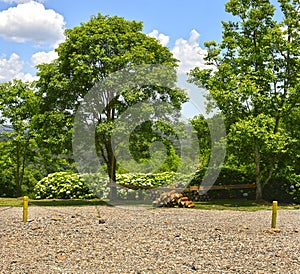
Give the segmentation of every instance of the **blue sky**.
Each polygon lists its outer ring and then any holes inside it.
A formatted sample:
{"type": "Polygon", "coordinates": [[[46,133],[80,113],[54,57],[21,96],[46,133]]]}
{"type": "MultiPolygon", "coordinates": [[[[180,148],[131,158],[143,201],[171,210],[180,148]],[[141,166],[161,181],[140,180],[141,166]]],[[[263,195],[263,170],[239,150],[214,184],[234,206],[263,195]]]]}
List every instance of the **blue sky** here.
{"type": "Polygon", "coordinates": [[[106,1],[102,0],[98,1],[91,0],[85,1],[73,1],[69,0],[59,1],[50,0],[45,3],[46,7],[52,8],[60,13],[64,15],[68,27],[72,27],[80,22],[89,20],[90,16],[99,12],[103,14],[118,15],[126,18],[126,19],[143,21],[146,34],[154,29],[158,29],[159,31],[168,35],[174,39],[182,37],[188,38],[189,32],[193,29],[199,30],[205,39],[210,39],[215,36],[220,36],[220,20],[227,16],[224,10],[224,6],[225,0],[187,0],[183,1],[155,0],[132,0],[126,1],[114,0],[106,1]]]}
{"type": "Polygon", "coordinates": [[[125,1],[115,0],[87,0],[83,1],[59,0],[0,0],[0,81],[8,81],[15,77],[25,80],[31,80],[35,74],[34,65],[43,62],[49,62],[55,58],[54,48],[63,40],[63,32],[65,28],[71,28],[89,20],[91,16],[100,13],[108,15],[117,15],[130,20],[144,21],[144,32],[160,39],[162,43],[170,48],[174,54],[182,63],[181,70],[185,72],[196,65],[201,66],[205,52],[202,45],[204,41],[221,39],[221,20],[227,20],[231,17],[225,11],[224,5],[228,0],[187,0],[183,1],[157,0],[129,0],[125,1]]]}

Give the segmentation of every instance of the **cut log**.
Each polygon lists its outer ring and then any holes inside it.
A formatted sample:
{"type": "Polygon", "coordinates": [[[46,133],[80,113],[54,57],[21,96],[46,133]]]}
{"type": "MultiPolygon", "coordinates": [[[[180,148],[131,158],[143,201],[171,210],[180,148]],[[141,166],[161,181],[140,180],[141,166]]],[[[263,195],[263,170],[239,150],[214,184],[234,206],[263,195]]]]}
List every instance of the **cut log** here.
{"type": "Polygon", "coordinates": [[[177,193],[175,190],[171,190],[173,191],[163,193],[153,202],[153,206],[160,207],[179,207],[192,208],[196,205],[191,201],[190,201],[188,197],[185,196],[181,193],[177,193]]]}

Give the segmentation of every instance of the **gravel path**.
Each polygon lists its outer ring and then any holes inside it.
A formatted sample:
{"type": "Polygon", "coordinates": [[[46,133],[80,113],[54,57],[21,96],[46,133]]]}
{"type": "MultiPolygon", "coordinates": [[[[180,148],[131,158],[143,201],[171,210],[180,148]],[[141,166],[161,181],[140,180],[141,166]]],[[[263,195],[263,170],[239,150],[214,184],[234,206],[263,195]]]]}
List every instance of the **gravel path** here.
{"type": "Polygon", "coordinates": [[[271,211],[246,212],[238,211],[212,211],[189,209],[159,209],[135,210],[116,207],[90,207],[29,207],[29,222],[22,224],[22,208],[0,208],[0,273],[146,273],[290,273],[300,273],[300,210],[291,211],[279,210],[277,222],[280,232],[269,231],[271,219],[271,211]],[[102,216],[99,220],[99,211],[102,216]],[[98,221],[105,220],[104,224],[98,221]]]}

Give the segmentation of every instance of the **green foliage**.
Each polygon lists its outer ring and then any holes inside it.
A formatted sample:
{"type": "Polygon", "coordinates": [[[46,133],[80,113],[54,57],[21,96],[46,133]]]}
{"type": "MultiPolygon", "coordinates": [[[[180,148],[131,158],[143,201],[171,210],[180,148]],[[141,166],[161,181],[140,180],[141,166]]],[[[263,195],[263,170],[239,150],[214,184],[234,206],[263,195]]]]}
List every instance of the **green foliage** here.
{"type": "Polygon", "coordinates": [[[9,130],[0,132],[0,146],[1,150],[0,161],[0,185],[3,185],[2,192],[12,196],[20,196],[24,191],[25,186],[25,192],[30,189],[30,185],[26,185],[25,177],[26,171],[29,164],[34,161],[37,148],[31,129],[31,117],[37,112],[38,99],[34,91],[33,85],[29,83],[24,83],[18,80],[15,80],[10,83],[0,83],[0,105],[1,117],[0,124],[9,125],[9,130]]]}
{"type": "Polygon", "coordinates": [[[266,185],[264,189],[264,199],[268,201],[273,201],[275,200],[279,202],[300,204],[300,176],[298,175],[292,174],[294,175],[285,176],[282,174],[277,174],[270,182],[270,184],[266,185]]]}
{"type": "Polygon", "coordinates": [[[197,136],[198,142],[198,144],[193,144],[194,146],[199,145],[200,153],[200,155],[199,164],[203,167],[208,165],[209,159],[211,152],[211,141],[210,130],[208,124],[208,122],[203,115],[198,115],[200,116],[196,116],[190,121],[197,136]]]}
{"type": "MultiPolygon", "coordinates": [[[[73,199],[80,198],[78,199],[92,198],[96,196],[103,198],[108,198],[109,192],[108,181],[109,183],[109,177],[98,174],[79,174],[71,172],[57,172],[49,175],[38,182],[35,187],[34,192],[36,199],[73,199]]],[[[153,189],[158,187],[175,185],[178,187],[183,187],[188,184],[189,176],[181,174],[177,174],[174,172],[163,172],[165,173],[151,174],[117,174],[117,184],[125,189],[120,189],[118,195],[124,198],[126,194],[132,190],[144,190],[153,189]]]]}
{"type": "Polygon", "coordinates": [[[187,185],[189,177],[183,174],[177,174],[174,172],[162,172],[164,173],[151,174],[153,173],[147,174],[140,173],[134,174],[118,174],[117,177],[117,183],[122,186],[127,187],[127,188],[136,190],[141,189],[152,189],[157,187],[168,186],[175,184],[180,186],[184,186],[187,185]]]}
{"type": "MultiPolygon", "coordinates": [[[[263,200],[271,202],[274,200],[284,203],[291,203],[300,204],[300,176],[288,170],[284,172],[277,172],[270,181],[270,183],[265,186],[263,190],[263,200]]],[[[232,164],[230,165],[224,165],[214,185],[223,185],[246,184],[251,184],[255,183],[255,175],[251,166],[243,165],[236,166],[232,164]]],[[[244,198],[242,194],[247,193],[247,199],[253,200],[255,197],[255,189],[232,189],[230,190],[210,190],[208,193],[209,197],[213,199],[229,199],[244,198]]],[[[196,173],[190,184],[191,185],[201,185],[202,180],[208,168],[200,168],[196,173]]]]}
{"type": "Polygon", "coordinates": [[[58,172],[56,173],[50,174],[46,177],[39,181],[36,185],[34,191],[36,199],[73,199],[80,198],[78,199],[94,198],[95,194],[91,190],[85,183],[85,180],[75,173],[65,172],[58,172]]]}
{"type": "MultiPolygon", "coordinates": [[[[146,35],[142,31],[143,26],[141,22],[129,21],[117,16],[104,16],[99,14],[92,17],[89,21],[71,29],[66,30],[66,40],[57,48],[58,58],[49,64],[39,65],[37,86],[39,95],[42,97],[39,115],[36,119],[36,128],[46,132],[39,134],[47,138],[40,138],[40,143],[50,147],[57,154],[64,154],[63,149],[70,151],[71,147],[71,134],[74,116],[82,100],[95,84],[105,82],[104,87],[98,92],[102,99],[104,108],[102,113],[97,113],[94,123],[98,125],[96,131],[96,147],[99,161],[105,163],[110,178],[115,181],[117,163],[111,143],[113,125],[125,110],[139,102],[149,100],[153,101],[158,100],[170,103],[175,108],[180,109],[182,103],[186,101],[186,94],[180,89],[175,87],[177,60],[173,58],[172,54],[168,48],[161,45],[159,41],[146,35]],[[144,64],[158,64],[170,68],[171,73],[166,77],[157,72],[155,67],[143,72],[143,75],[138,75],[130,86],[123,86],[125,81],[120,81],[119,96],[116,96],[116,81],[109,81],[111,75],[119,71],[127,72],[129,76],[134,74],[136,66],[144,64]],[[150,75],[156,75],[156,79],[166,79],[169,88],[139,84],[150,75]]],[[[145,137],[143,141],[148,142],[151,138],[145,137]]],[[[134,155],[140,159],[146,155],[134,155]]],[[[144,135],[149,132],[145,131],[144,135]]]]}
{"type": "Polygon", "coordinates": [[[146,173],[152,172],[156,173],[175,171],[178,169],[180,162],[180,157],[174,147],[180,147],[179,138],[174,131],[175,124],[169,126],[165,123],[161,122],[146,121],[140,125],[138,125],[130,135],[129,146],[130,153],[129,160],[126,165],[129,167],[130,172],[135,172],[134,167],[136,162],[144,164],[143,168],[143,172],[146,173]],[[156,143],[161,145],[159,148],[155,149],[157,151],[151,151],[151,146],[156,143]],[[168,139],[168,135],[174,137],[173,143],[168,139]],[[162,131],[165,137],[161,136],[162,131]]]}
{"type": "MultiPolygon", "coordinates": [[[[53,155],[54,150],[51,147],[48,136],[49,132],[47,126],[47,117],[39,124],[40,128],[37,129],[37,120],[41,118],[39,114],[40,103],[41,99],[36,91],[35,83],[24,83],[18,80],[0,84],[0,97],[1,119],[0,124],[5,125],[6,130],[0,131],[0,147],[1,151],[0,160],[0,195],[6,195],[10,197],[25,195],[30,196],[36,183],[47,174],[63,169],[71,169],[70,163],[60,155],[53,155]]],[[[65,138],[65,135],[61,134],[59,130],[54,130],[59,134],[65,138]]],[[[57,147],[60,143],[58,142],[52,145],[57,147]]]]}
{"type": "MultiPolygon", "coordinates": [[[[222,168],[220,173],[214,185],[224,185],[247,184],[251,184],[255,183],[255,175],[251,173],[251,169],[240,166],[240,167],[224,165],[222,168]]],[[[232,189],[230,190],[209,190],[208,193],[209,197],[213,199],[220,199],[239,198],[243,198],[243,193],[247,192],[248,196],[247,197],[254,200],[255,194],[255,190],[251,189],[232,189]]],[[[190,184],[191,185],[200,185],[207,170],[206,167],[198,170],[190,184]]]]}
{"type": "MultiPolygon", "coordinates": [[[[214,69],[195,68],[190,74],[190,80],[199,86],[208,89],[210,94],[207,99],[211,99],[208,105],[210,111],[217,105],[221,109],[226,118],[227,128],[232,145],[232,151],[241,162],[252,162],[257,186],[256,200],[262,199],[263,193],[263,187],[269,183],[279,164],[287,166],[292,161],[284,161],[287,151],[295,148],[295,134],[291,134],[293,130],[287,131],[286,123],[290,120],[291,114],[299,105],[299,93],[300,87],[299,82],[300,56],[299,1],[289,0],[278,0],[278,10],[268,1],[229,0],[226,6],[226,11],[230,13],[235,17],[233,21],[223,22],[223,35],[221,43],[211,42],[206,43],[207,51],[206,61],[208,65],[213,65],[214,69]],[[275,11],[281,13],[281,21],[276,21],[275,11]]],[[[300,151],[291,155],[296,162],[300,151]]]]}
{"type": "MultiPolygon", "coordinates": [[[[134,86],[120,90],[122,96],[110,102],[99,116],[96,134],[98,156],[106,165],[109,176],[126,189],[119,196],[125,197],[125,191],[143,190],[178,183],[186,186],[190,177],[175,173],[180,163],[180,136],[176,135],[174,125],[159,121],[143,123],[131,132],[129,143],[131,156],[128,161],[128,170],[117,163],[111,145],[111,136],[116,120],[135,104],[144,100],[169,102],[177,110],[187,98],[183,91],[175,87],[177,61],[172,56],[170,50],[142,32],[142,23],[99,14],[86,23],[66,31],[66,41],[57,48],[58,59],[49,64],[40,65],[36,84],[24,83],[18,80],[0,84],[0,125],[9,124],[12,130],[0,133],[0,196],[18,196],[32,193],[35,186],[35,195],[40,198],[70,198],[107,197],[109,192],[108,179],[97,174],[76,174],[68,172],[54,173],[63,170],[76,170],[72,159],[71,146],[74,115],[80,102],[95,83],[120,70],[131,73],[136,65],[149,64],[159,64],[172,68],[167,76],[152,68],[151,75],[166,79],[168,88],[157,86],[134,86]],[[159,151],[152,155],[152,143],[160,142],[165,148],[164,152],[159,151]],[[154,170],[156,174],[134,173],[141,169],[134,168],[135,161],[144,164],[144,173],[154,170]],[[120,174],[115,177],[115,167],[120,174]],[[51,174],[42,180],[45,174],[51,174]]],[[[268,1],[229,0],[225,8],[236,18],[231,22],[223,22],[223,38],[221,44],[214,41],[204,43],[208,50],[206,60],[214,69],[203,70],[196,67],[190,74],[190,79],[199,86],[207,88],[211,94],[208,109],[213,110],[215,101],[225,116],[228,135],[228,149],[227,162],[215,184],[240,184],[257,182],[264,190],[261,197],[268,200],[299,203],[300,145],[299,79],[300,59],[299,1],[289,0],[278,0],[281,22],[275,21],[275,7],[268,1]]],[[[197,145],[200,149],[199,169],[190,184],[200,184],[209,161],[211,143],[208,124],[202,115],[191,120],[199,142],[184,150],[186,154],[197,145]]],[[[213,198],[240,197],[244,190],[210,192],[213,198]]],[[[140,78],[147,77],[151,71],[146,71],[140,78]]],[[[126,130],[126,125],[120,123],[119,128],[126,130]]],[[[252,199],[254,194],[245,189],[252,199]]],[[[115,94],[108,91],[107,98],[115,94]]],[[[147,110],[152,109],[149,103],[147,110]]],[[[186,166],[193,164],[186,162],[186,166]]]]}
{"type": "Polygon", "coordinates": [[[230,126],[229,132],[227,140],[229,153],[233,153],[238,160],[239,164],[239,167],[245,165],[252,169],[254,174],[254,168],[249,165],[255,158],[254,152],[256,148],[259,148],[259,158],[257,158],[257,167],[259,164],[259,175],[265,186],[268,182],[265,181],[271,180],[272,174],[280,170],[278,167],[284,168],[288,163],[281,160],[287,158],[290,147],[295,140],[289,136],[289,132],[280,127],[278,128],[276,133],[274,133],[274,129],[276,126],[276,119],[264,114],[260,114],[256,117],[250,116],[240,120],[230,126]]]}

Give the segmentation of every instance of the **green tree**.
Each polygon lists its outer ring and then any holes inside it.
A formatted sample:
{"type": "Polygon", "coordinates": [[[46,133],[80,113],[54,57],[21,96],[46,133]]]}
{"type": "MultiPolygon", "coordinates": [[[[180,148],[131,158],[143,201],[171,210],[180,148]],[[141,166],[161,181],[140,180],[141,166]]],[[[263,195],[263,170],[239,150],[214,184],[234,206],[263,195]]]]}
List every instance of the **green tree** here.
{"type": "MultiPolygon", "coordinates": [[[[282,132],[285,122],[288,118],[292,109],[295,109],[298,100],[300,57],[299,1],[291,0],[278,0],[280,14],[282,21],[275,21],[275,7],[267,0],[230,0],[226,5],[226,11],[234,15],[235,21],[223,22],[223,37],[220,45],[213,41],[205,44],[208,51],[206,59],[207,64],[214,65],[215,69],[203,69],[195,68],[190,74],[191,80],[200,86],[207,88],[226,118],[229,136],[236,146],[236,153],[242,148],[241,159],[245,161],[250,160],[255,163],[256,185],[256,200],[262,200],[263,188],[269,182],[278,166],[279,160],[288,148],[292,139],[288,131],[282,132]]],[[[212,100],[209,107],[214,108],[212,100]]]]}
{"type": "MultiPolygon", "coordinates": [[[[174,128],[167,126],[164,122],[160,122],[146,121],[135,128],[133,132],[130,135],[129,146],[131,161],[142,163],[147,163],[152,158],[157,157],[158,163],[154,165],[159,167],[156,172],[168,172],[172,171],[176,172],[179,166],[180,160],[180,156],[181,150],[179,142],[179,136],[176,136],[176,132],[174,132],[174,128]],[[158,151],[155,156],[151,154],[151,146],[157,141],[160,145],[160,155],[158,151]],[[175,136],[172,141],[167,138],[164,138],[160,133],[162,132],[171,136],[175,136]]],[[[149,170],[145,169],[145,173],[153,171],[153,166],[149,166],[149,170]]]]}
{"type": "Polygon", "coordinates": [[[1,156],[0,161],[2,178],[5,189],[10,189],[9,193],[20,196],[22,192],[22,187],[27,166],[34,160],[37,148],[30,130],[31,119],[36,110],[38,103],[31,83],[22,83],[24,82],[17,80],[12,82],[0,84],[0,91],[1,123],[7,125],[8,130],[3,130],[1,133],[1,156]]]}
{"type": "Polygon", "coordinates": [[[190,121],[196,133],[198,141],[198,144],[193,144],[195,145],[199,145],[200,152],[199,167],[202,168],[207,166],[208,165],[211,152],[211,141],[210,130],[208,125],[209,119],[207,119],[202,115],[201,115],[193,117],[194,118],[190,121]]]}
{"type": "MultiPolygon", "coordinates": [[[[131,73],[135,66],[146,64],[159,64],[174,69],[169,82],[174,83],[176,79],[175,68],[177,63],[168,48],[162,46],[157,40],[142,33],[142,22],[130,21],[114,16],[110,17],[99,14],[92,17],[90,21],[72,29],[66,30],[66,41],[57,48],[58,58],[50,64],[40,65],[38,74],[40,78],[37,84],[40,94],[44,98],[41,107],[41,114],[48,118],[43,120],[49,132],[54,127],[62,136],[53,136],[53,144],[60,141],[61,147],[53,146],[62,150],[71,148],[71,136],[74,114],[87,93],[100,81],[108,79],[111,74],[121,70],[131,73]]],[[[184,92],[175,88],[135,86],[131,89],[125,88],[121,91],[121,95],[117,96],[114,87],[115,83],[111,83],[103,89],[103,95],[105,107],[98,117],[98,126],[96,132],[97,153],[107,165],[108,175],[112,182],[116,182],[116,161],[111,142],[111,132],[115,121],[126,109],[140,101],[159,99],[170,103],[179,109],[181,105],[186,99],[184,92]]],[[[114,199],[116,195],[116,189],[112,186],[110,198],[114,199]]],[[[146,70],[144,76],[148,76],[146,70]]]]}

